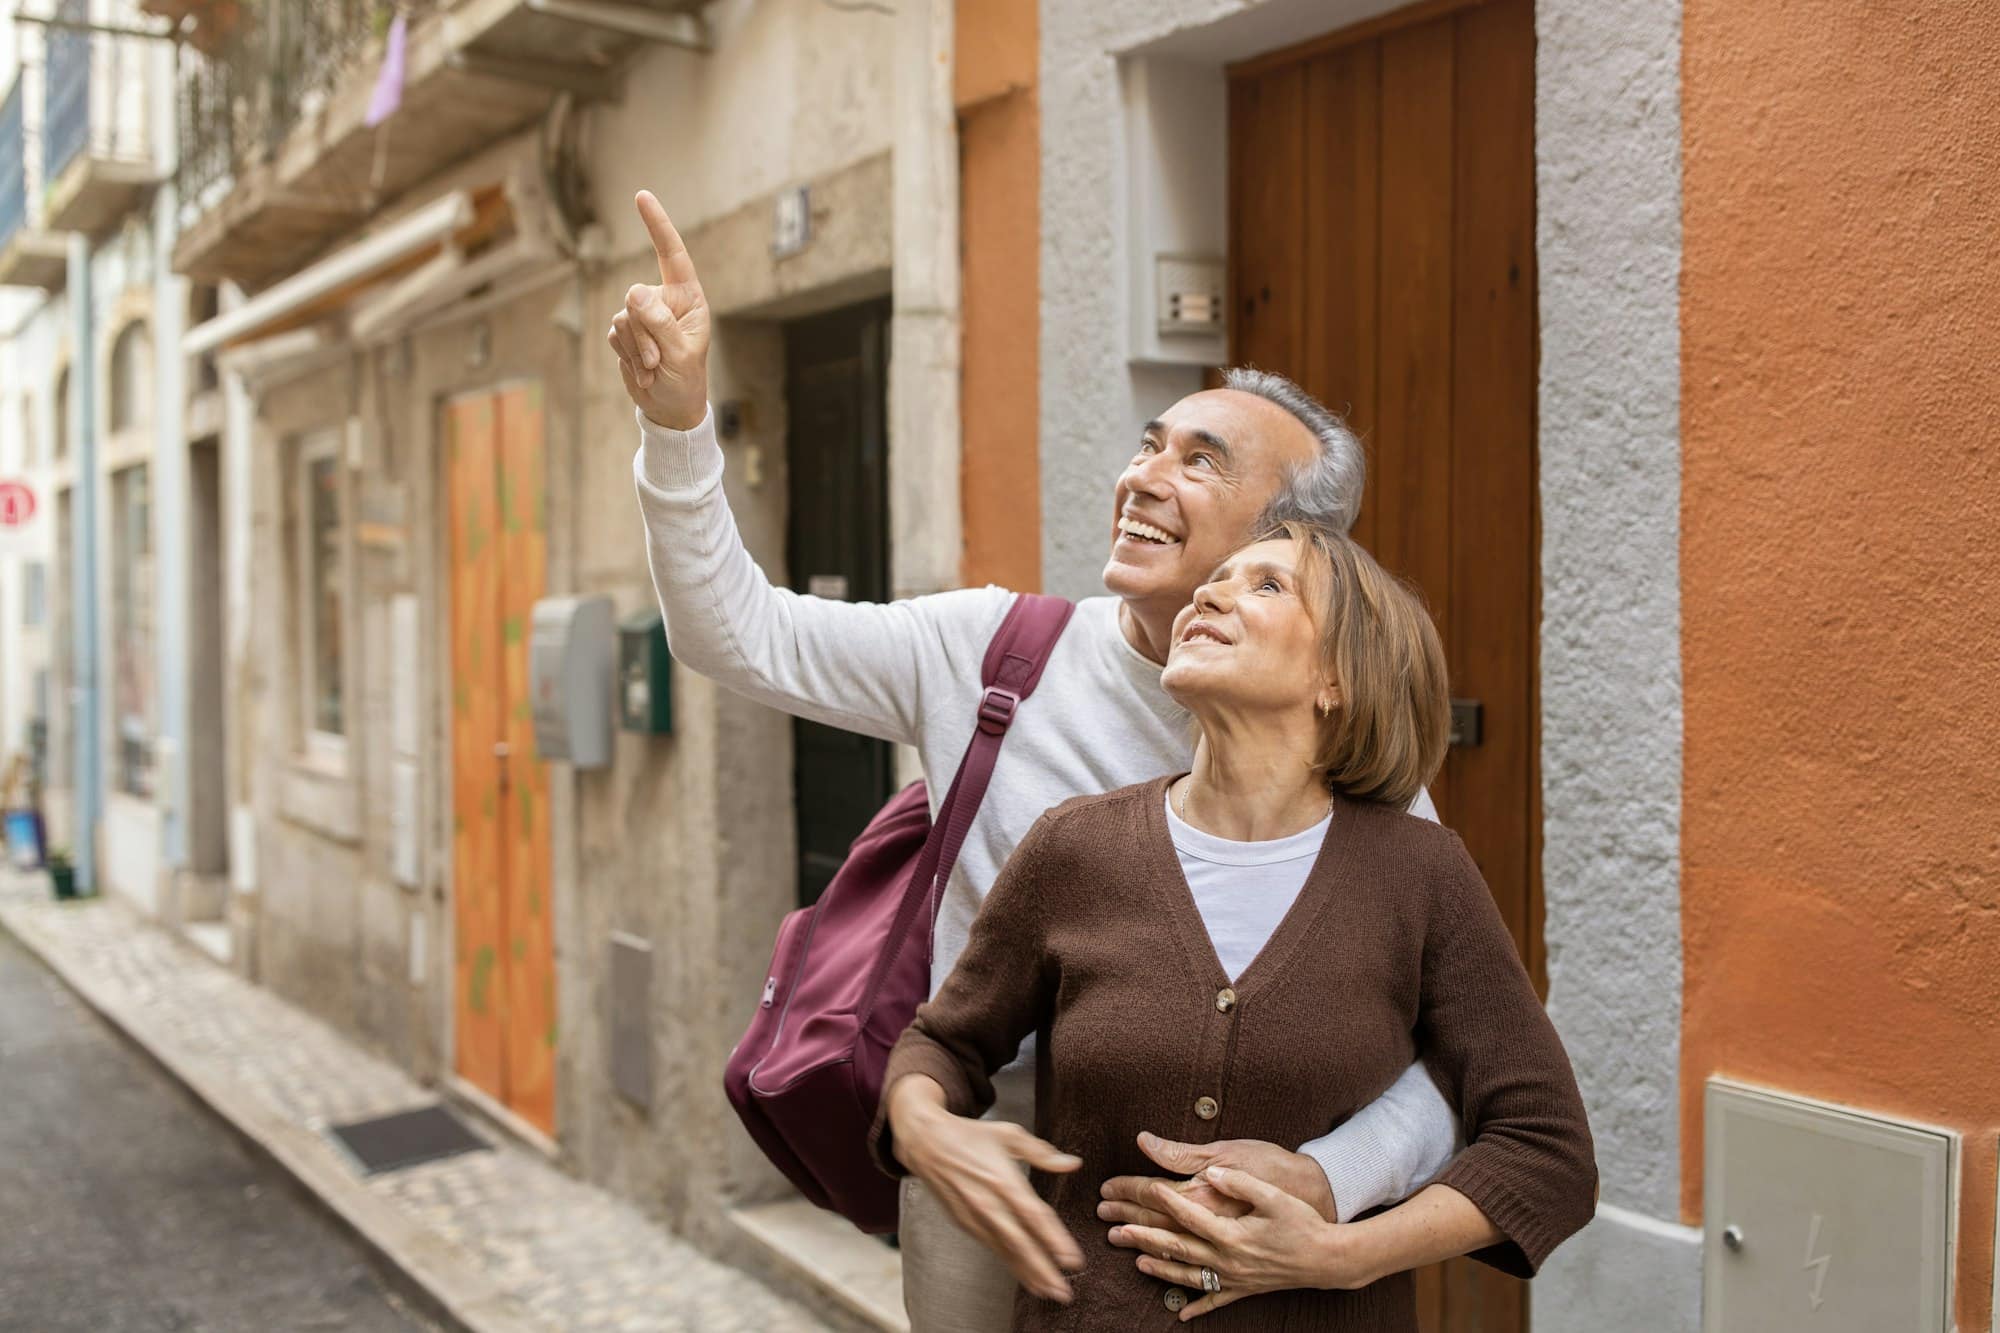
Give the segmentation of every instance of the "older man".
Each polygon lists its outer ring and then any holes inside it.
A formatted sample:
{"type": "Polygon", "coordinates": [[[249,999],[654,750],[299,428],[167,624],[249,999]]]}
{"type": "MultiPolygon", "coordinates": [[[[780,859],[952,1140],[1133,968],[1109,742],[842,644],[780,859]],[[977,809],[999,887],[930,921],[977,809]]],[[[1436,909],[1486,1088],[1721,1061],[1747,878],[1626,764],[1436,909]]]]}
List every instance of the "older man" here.
{"type": "MultiPolygon", "coordinates": [[[[1042,812],[1070,796],[1118,788],[1188,766],[1191,728],[1159,686],[1173,620],[1211,569],[1250,535],[1273,502],[1345,529],[1357,513],[1364,471],[1358,443],[1336,418],[1287,379],[1252,371],[1231,371],[1223,389],[1189,395],[1146,425],[1112,491],[1105,596],[1081,601],[1031,700],[1014,723],[945,895],[936,924],[933,987],[951,972],[983,896],[1015,845],[1042,812]]],[[[875,605],[822,600],[773,586],[743,548],[721,484],[724,463],[708,413],[706,363],[711,318],[691,259],[659,201],[643,191],[636,202],[657,249],[660,283],[632,287],[608,334],[641,430],[634,476],[647,531],[651,570],[676,657],[689,668],[751,698],[800,717],[917,747],[927,773],[951,773],[976,722],[980,660],[1013,595],[988,586],[875,605]]],[[[1044,1295],[1061,1291],[1060,1266],[1081,1256],[1017,1170],[982,1171],[968,1161],[939,1168],[956,1185],[931,1193],[913,1179],[905,1185],[901,1228],[907,1309],[919,1333],[993,1333],[1009,1326],[1015,1280],[1044,1295]]],[[[1400,1198],[1441,1169],[1454,1146],[1452,1115],[1422,1067],[1414,1065],[1370,1107],[1298,1152],[1246,1140],[1195,1146],[1147,1140],[1147,1153],[1167,1171],[1188,1175],[1210,1164],[1239,1167],[1341,1219],[1400,1198]]],[[[995,1118],[1023,1127],[1033,1122],[1033,1055],[1026,1050],[996,1081],[995,1118]]],[[[1003,1129],[1000,1149],[1025,1162],[1047,1164],[1058,1152],[1020,1129],[1003,1129]]],[[[1139,1181],[1109,1182],[1113,1220],[1137,1207],[1139,1181]]]]}

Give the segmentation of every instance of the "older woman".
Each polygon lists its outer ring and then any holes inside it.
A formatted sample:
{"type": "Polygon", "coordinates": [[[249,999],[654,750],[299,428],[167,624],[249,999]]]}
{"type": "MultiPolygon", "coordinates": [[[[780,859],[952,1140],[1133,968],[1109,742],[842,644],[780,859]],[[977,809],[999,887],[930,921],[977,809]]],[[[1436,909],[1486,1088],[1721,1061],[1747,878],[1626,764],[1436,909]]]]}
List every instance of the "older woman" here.
{"type": "Polygon", "coordinates": [[[1592,1214],[1596,1174],[1585,1116],[1569,1065],[1478,872],[1455,834],[1402,812],[1442,762],[1448,727],[1443,651],[1422,605],[1348,539],[1291,523],[1230,556],[1177,620],[1162,685],[1200,724],[1192,773],[1067,802],[1042,817],[1000,874],[953,972],[895,1047],[874,1145],[884,1168],[925,1178],[966,1228],[1002,1249],[1040,1248],[1074,1274],[1032,1279],[1016,1299],[1015,1329],[1133,1330],[1212,1313],[1220,1329],[1414,1330],[1413,1267],[1464,1252],[1525,1276],[1592,1214]],[[1234,1204],[1214,1209],[1161,1185],[1145,1207],[1103,1205],[1120,1225],[1093,1243],[1103,1181],[1148,1170],[1138,1139],[1148,1129],[1191,1142],[1250,1137],[1295,1146],[1365,1105],[1407,1067],[1418,1049],[1463,1122],[1468,1146],[1437,1181],[1390,1211],[1345,1226],[1239,1172],[1208,1172],[1208,1185],[1234,1204]],[[975,1119],[992,1099],[990,1079],[1029,1034],[1038,1034],[1036,1133],[975,1119]],[[1000,1186],[1026,1162],[1048,1210],[1026,1218],[1005,1209],[1000,1186]]]}

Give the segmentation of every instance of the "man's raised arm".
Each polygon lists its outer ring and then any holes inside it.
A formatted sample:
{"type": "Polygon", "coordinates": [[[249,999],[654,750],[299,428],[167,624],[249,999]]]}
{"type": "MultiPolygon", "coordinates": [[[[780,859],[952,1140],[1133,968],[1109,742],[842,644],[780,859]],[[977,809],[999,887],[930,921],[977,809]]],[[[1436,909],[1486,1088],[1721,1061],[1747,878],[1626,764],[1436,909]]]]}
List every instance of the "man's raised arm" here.
{"type": "Polygon", "coordinates": [[[664,209],[649,191],[636,201],[656,251],[661,283],[632,286],[607,335],[642,433],[633,473],[648,537],[648,560],[673,652],[688,668],[767,705],[827,724],[902,743],[918,744],[931,681],[977,679],[978,662],[1009,601],[999,589],[965,590],[877,606],[809,598],[772,585],[744,547],[722,486],[723,458],[708,409],[706,363],[712,319],[690,256],[664,209]]]}

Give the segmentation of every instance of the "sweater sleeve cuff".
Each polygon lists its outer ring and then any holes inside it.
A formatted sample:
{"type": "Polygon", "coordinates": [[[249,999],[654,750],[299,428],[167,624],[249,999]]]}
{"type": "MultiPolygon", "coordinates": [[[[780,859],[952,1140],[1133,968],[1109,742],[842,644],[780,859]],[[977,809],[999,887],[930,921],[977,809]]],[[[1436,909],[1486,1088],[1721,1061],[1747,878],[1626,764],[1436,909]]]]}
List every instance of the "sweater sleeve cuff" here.
{"type": "Polygon", "coordinates": [[[670,496],[692,496],[722,476],[723,455],[716,437],[712,406],[700,423],[690,431],[678,431],[657,424],[635,406],[634,414],[641,436],[637,466],[641,478],[655,490],[670,496]]]}
{"type": "Polygon", "coordinates": [[[946,1108],[954,1115],[977,1118],[983,1111],[961,1064],[916,1029],[909,1029],[893,1048],[884,1075],[881,1100],[869,1134],[868,1147],[878,1167],[896,1179],[909,1174],[895,1154],[888,1114],[889,1093],[903,1076],[915,1074],[931,1077],[946,1091],[946,1108]]]}
{"type": "Polygon", "coordinates": [[[1460,1154],[1434,1183],[1450,1186],[1472,1201],[1505,1237],[1502,1243],[1476,1251],[1467,1256],[1518,1278],[1532,1278],[1555,1247],[1575,1228],[1561,1225],[1519,1192],[1509,1180],[1506,1164],[1475,1146],[1460,1154]]]}

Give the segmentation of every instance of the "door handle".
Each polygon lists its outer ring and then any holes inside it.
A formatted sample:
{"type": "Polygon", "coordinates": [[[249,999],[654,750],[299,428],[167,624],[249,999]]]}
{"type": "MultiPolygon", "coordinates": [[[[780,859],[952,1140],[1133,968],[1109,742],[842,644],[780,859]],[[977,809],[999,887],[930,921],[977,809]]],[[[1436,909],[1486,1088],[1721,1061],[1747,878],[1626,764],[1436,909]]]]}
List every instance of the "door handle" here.
{"type": "Polygon", "coordinates": [[[1480,745],[1483,737],[1483,705],[1479,700],[1454,698],[1450,702],[1450,712],[1451,726],[1449,744],[1453,747],[1472,748],[1480,745]]]}

